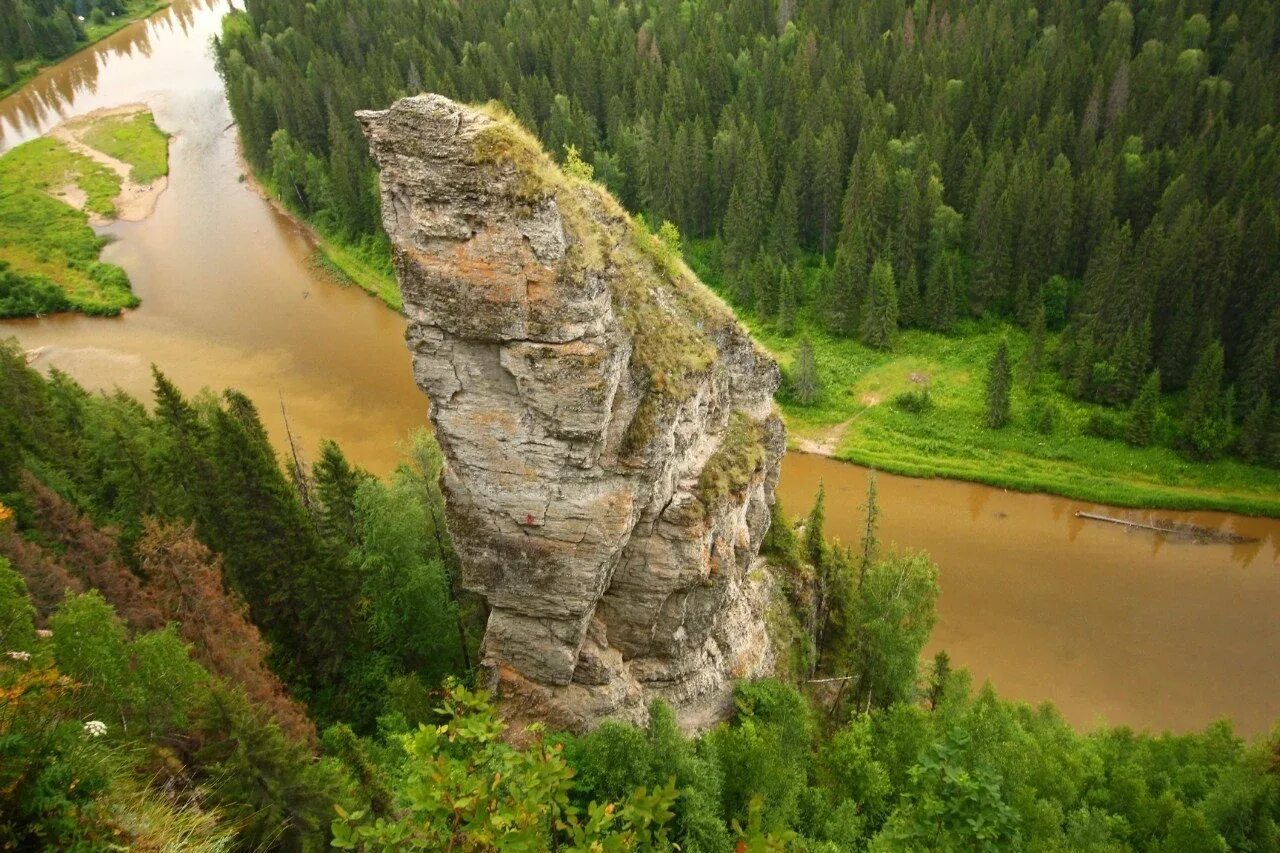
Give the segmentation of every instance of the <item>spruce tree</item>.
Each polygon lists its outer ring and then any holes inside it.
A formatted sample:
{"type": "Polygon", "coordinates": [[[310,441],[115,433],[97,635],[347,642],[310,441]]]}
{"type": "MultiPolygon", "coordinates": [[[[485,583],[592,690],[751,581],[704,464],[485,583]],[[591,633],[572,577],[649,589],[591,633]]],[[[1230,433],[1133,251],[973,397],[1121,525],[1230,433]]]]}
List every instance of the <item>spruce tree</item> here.
{"type": "Polygon", "coordinates": [[[802,542],[802,552],[805,559],[816,569],[823,565],[826,553],[825,526],[825,484],[820,481],[814,504],[805,520],[802,542]]]}
{"type": "Polygon", "coordinates": [[[1155,431],[1158,415],[1160,387],[1160,374],[1158,369],[1148,375],[1137,397],[1130,408],[1129,421],[1126,431],[1126,441],[1131,445],[1141,447],[1151,445],[1155,439],[1155,431]]]}
{"type": "Polygon", "coordinates": [[[826,320],[830,332],[852,336],[859,331],[859,314],[863,310],[868,288],[868,251],[865,231],[860,221],[847,222],[841,233],[840,244],[837,248],[830,291],[832,295],[826,320]]]}
{"type": "Polygon", "coordinates": [[[1273,405],[1267,430],[1263,441],[1261,459],[1262,463],[1275,468],[1280,468],[1280,401],[1273,405]]]}
{"type": "Polygon", "coordinates": [[[1031,316],[1029,332],[1029,343],[1022,362],[1023,380],[1026,385],[1033,387],[1038,385],[1043,367],[1046,338],[1046,314],[1043,302],[1039,301],[1031,316]]]}
{"type": "Polygon", "coordinates": [[[891,347],[897,328],[898,311],[897,298],[892,267],[886,257],[879,257],[872,268],[868,295],[864,309],[861,327],[861,339],[864,344],[880,349],[887,349],[891,347]]]}
{"type": "Polygon", "coordinates": [[[359,519],[356,501],[356,493],[360,485],[369,475],[351,465],[338,445],[331,440],[322,441],[320,458],[313,467],[312,475],[319,504],[318,508],[320,533],[324,539],[344,552],[356,547],[359,543],[359,519]]]}
{"type": "Polygon", "coordinates": [[[1010,420],[1012,380],[1008,344],[1002,339],[990,364],[986,381],[986,411],[985,422],[987,427],[993,429],[1003,428],[1010,420]]]}
{"type": "Polygon", "coordinates": [[[1240,435],[1237,444],[1238,452],[1243,459],[1251,463],[1260,461],[1263,457],[1266,448],[1267,430],[1271,415],[1271,406],[1269,396],[1265,390],[1253,407],[1246,415],[1242,423],[1240,435]]]}
{"type": "Polygon", "coordinates": [[[789,261],[799,247],[799,223],[797,178],[794,169],[789,168],[779,190],[773,212],[770,234],[770,250],[774,256],[784,261],[789,261]]]}
{"type": "Polygon", "coordinates": [[[778,306],[778,330],[784,335],[790,337],[796,330],[797,300],[795,277],[790,269],[783,267],[780,272],[778,306]]]}
{"type": "Polygon", "coordinates": [[[808,338],[803,338],[800,343],[797,353],[791,384],[792,388],[792,395],[796,401],[802,405],[809,405],[816,401],[821,394],[822,389],[813,348],[808,338]]]}
{"type": "Polygon", "coordinates": [[[737,268],[760,252],[767,232],[768,208],[771,192],[767,161],[758,131],[752,126],[735,179],[723,225],[726,255],[730,268],[737,268]]]}
{"type": "Polygon", "coordinates": [[[944,332],[949,331],[955,323],[960,302],[960,265],[958,253],[953,250],[947,250],[941,254],[930,267],[925,286],[924,301],[924,322],[927,327],[935,331],[944,332]]]}
{"type": "Polygon", "coordinates": [[[873,470],[868,473],[868,487],[865,511],[864,529],[861,544],[861,551],[858,575],[858,588],[860,592],[867,572],[877,557],[879,548],[877,531],[880,513],[878,503],[876,472],[873,470]]]}
{"type": "Polygon", "coordinates": [[[1204,459],[1211,459],[1219,456],[1229,442],[1231,419],[1222,389],[1224,366],[1224,352],[1220,343],[1215,339],[1204,348],[1189,381],[1183,427],[1183,446],[1193,456],[1204,459]]]}

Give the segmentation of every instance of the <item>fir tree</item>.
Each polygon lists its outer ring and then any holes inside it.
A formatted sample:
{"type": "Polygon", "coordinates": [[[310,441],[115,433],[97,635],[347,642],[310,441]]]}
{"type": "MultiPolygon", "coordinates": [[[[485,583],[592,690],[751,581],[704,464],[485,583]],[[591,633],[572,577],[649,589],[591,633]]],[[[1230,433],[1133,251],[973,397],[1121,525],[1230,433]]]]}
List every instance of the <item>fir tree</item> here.
{"type": "Polygon", "coordinates": [[[1155,439],[1155,431],[1158,415],[1160,388],[1160,374],[1158,369],[1148,375],[1130,409],[1128,425],[1126,431],[1126,439],[1129,444],[1140,447],[1152,444],[1155,439]]]}
{"type": "Polygon", "coordinates": [[[817,568],[823,565],[827,549],[825,537],[825,485],[820,481],[814,504],[807,517],[804,526],[802,542],[802,552],[805,559],[813,566],[817,568]]]}
{"type": "Polygon", "coordinates": [[[788,337],[794,334],[796,327],[797,301],[795,277],[790,270],[784,266],[780,272],[778,312],[778,329],[780,333],[788,337]]]}
{"type": "Polygon", "coordinates": [[[1039,384],[1041,372],[1043,368],[1046,339],[1046,310],[1041,300],[1031,315],[1028,347],[1024,354],[1022,364],[1023,380],[1026,385],[1033,387],[1039,384]]]}
{"type": "Polygon", "coordinates": [[[791,381],[792,395],[796,401],[802,405],[810,405],[820,397],[822,391],[821,382],[812,345],[808,338],[802,338],[797,353],[791,381]]]}
{"type": "Polygon", "coordinates": [[[1231,423],[1230,410],[1222,390],[1224,355],[1222,345],[1216,339],[1208,344],[1202,352],[1188,384],[1187,401],[1183,425],[1183,447],[1198,458],[1209,459],[1217,457],[1229,443],[1231,423]]]}
{"type": "Polygon", "coordinates": [[[359,522],[356,499],[356,493],[362,481],[368,478],[367,474],[352,466],[336,443],[328,440],[322,442],[320,458],[313,467],[312,475],[318,500],[319,526],[321,534],[327,541],[336,545],[344,552],[359,545],[359,522]]]}
{"type": "Polygon", "coordinates": [[[934,331],[945,332],[951,329],[957,318],[957,312],[960,305],[960,263],[958,253],[952,249],[942,253],[930,267],[925,287],[924,301],[925,325],[934,331]]]}
{"type": "Polygon", "coordinates": [[[879,548],[877,530],[880,512],[878,505],[876,472],[872,470],[868,474],[868,486],[865,510],[864,530],[860,546],[861,551],[858,572],[858,589],[860,593],[867,572],[877,557],[879,548]]]}
{"type": "Polygon", "coordinates": [[[851,222],[843,229],[834,264],[826,322],[828,330],[835,334],[854,335],[859,329],[858,321],[867,292],[868,251],[865,232],[860,222],[851,222]]]}
{"type": "Polygon", "coordinates": [[[1010,418],[1012,380],[1008,345],[1006,341],[1002,339],[990,364],[986,381],[986,408],[985,423],[988,428],[995,429],[1003,428],[1008,422],[1010,418]]]}
{"type": "Polygon", "coordinates": [[[892,267],[886,256],[877,259],[872,269],[868,295],[863,312],[861,328],[861,339],[864,344],[881,349],[891,348],[897,328],[898,311],[897,298],[892,267]]]}
{"type": "Polygon", "coordinates": [[[1257,462],[1262,459],[1266,448],[1267,430],[1271,416],[1271,406],[1269,396],[1265,391],[1246,415],[1242,423],[1237,448],[1241,457],[1248,462],[1257,462]]]}
{"type": "Polygon", "coordinates": [[[780,188],[774,208],[770,233],[770,250],[774,256],[784,261],[789,261],[799,246],[799,224],[797,179],[794,169],[789,168],[780,188]]]}

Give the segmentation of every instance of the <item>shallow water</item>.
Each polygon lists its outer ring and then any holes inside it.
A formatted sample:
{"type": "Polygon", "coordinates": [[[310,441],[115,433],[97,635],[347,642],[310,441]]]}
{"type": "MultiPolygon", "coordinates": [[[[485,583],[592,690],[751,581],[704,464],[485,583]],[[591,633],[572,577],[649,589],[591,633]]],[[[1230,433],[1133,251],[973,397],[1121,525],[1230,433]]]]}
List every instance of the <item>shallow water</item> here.
{"type": "MultiPolygon", "coordinates": [[[[412,384],[402,318],[359,290],[337,286],[307,265],[311,246],[305,232],[262,200],[241,176],[230,118],[207,46],[229,4],[215,0],[178,0],[168,9],[61,63],[0,104],[0,151],[34,137],[66,118],[102,107],[145,101],[164,130],[174,133],[170,184],[149,220],[105,228],[115,240],[103,256],[127,269],[143,307],[111,320],[66,316],[0,324],[0,335],[16,335],[42,366],[57,366],[93,389],[118,387],[148,398],[151,362],[158,364],[186,391],[236,386],[256,401],[274,438],[284,447],[283,399],[292,429],[310,456],[321,437],[335,438],[362,465],[383,474],[395,464],[397,442],[426,420],[426,401],[412,384]]],[[[1051,699],[1072,722],[1085,727],[1100,721],[1183,731],[1227,715],[1247,734],[1263,733],[1280,715],[1280,522],[1212,513],[1154,513],[1158,517],[1226,527],[1261,540],[1251,545],[1190,545],[1074,517],[1086,504],[956,482],[879,476],[883,540],[930,551],[942,570],[939,620],[929,651],[940,648],[1006,696],[1031,702],[1051,699]]],[[[828,489],[828,532],[851,544],[859,535],[867,472],[821,457],[791,453],[784,462],[781,495],[790,513],[806,511],[820,479],[828,489]]]]}

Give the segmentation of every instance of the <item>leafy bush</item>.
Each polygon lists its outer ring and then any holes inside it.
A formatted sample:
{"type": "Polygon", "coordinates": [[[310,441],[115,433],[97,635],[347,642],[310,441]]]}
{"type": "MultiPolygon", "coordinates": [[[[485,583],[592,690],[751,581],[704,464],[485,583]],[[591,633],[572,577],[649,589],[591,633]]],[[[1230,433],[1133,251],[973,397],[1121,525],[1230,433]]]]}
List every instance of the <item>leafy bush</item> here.
{"type": "Polygon", "coordinates": [[[1126,425],[1122,419],[1113,413],[1100,411],[1095,411],[1090,414],[1084,426],[1083,430],[1086,435],[1111,440],[1123,439],[1127,431],[1126,425]]]}
{"type": "Polygon", "coordinates": [[[892,400],[892,404],[900,410],[913,414],[922,414],[932,409],[934,404],[928,384],[923,384],[895,395],[892,400]]]}
{"type": "MultiPolygon", "coordinates": [[[[333,823],[333,846],[344,849],[393,848],[404,850],[518,850],[569,849],[668,850],[667,827],[677,795],[674,778],[650,792],[643,788],[632,792],[620,806],[591,804],[583,811],[570,802],[573,772],[563,757],[563,745],[539,741],[520,751],[503,741],[504,727],[484,691],[471,692],[455,682],[449,685],[440,712],[447,722],[438,726],[420,726],[416,733],[401,738],[410,760],[397,792],[407,808],[393,819],[370,820],[364,810],[349,813],[340,807],[333,823]]],[[[538,737],[536,726],[526,733],[538,737]]]]}

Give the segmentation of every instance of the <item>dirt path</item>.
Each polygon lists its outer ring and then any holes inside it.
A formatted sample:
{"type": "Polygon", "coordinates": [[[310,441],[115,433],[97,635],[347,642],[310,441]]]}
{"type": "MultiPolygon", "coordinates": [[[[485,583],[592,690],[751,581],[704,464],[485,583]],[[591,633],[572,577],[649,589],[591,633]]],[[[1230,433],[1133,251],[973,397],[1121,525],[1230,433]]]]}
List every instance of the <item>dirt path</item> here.
{"type": "MultiPolygon", "coordinates": [[[[130,165],[114,158],[84,143],[80,137],[96,120],[114,116],[131,115],[148,110],[145,104],[136,103],[97,110],[72,119],[52,129],[48,135],[62,143],[70,149],[111,169],[118,175],[121,183],[121,191],[114,200],[116,211],[115,220],[140,221],[151,214],[160,195],[167,188],[168,176],[161,176],[149,184],[139,184],[132,180],[130,165]]],[[[60,199],[82,210],[85,201],[83,192],[73,185],[55,193],[60,199]]],[[[102,225],[113,220],[89,211],[90,224],[102,225]]]]}
{"type": "Polygon", "coordinates": [[[833,456],[844,433],[856,418],[855,416],[822,430],[814,436],[806,437],[797,436],[794,441],[795,448],[802,452],[826,456],[833,456]]]}
{"type": "Polygon", "coordinates": [[[882,402],[882,398],[879,394],[867,393],[860,398],[863,408],[842,422],[823,429],[811,436],[795,436],[794,448],[802,452],[830,457],[834,455],[845,432],[861,415],[882,402]]]}

